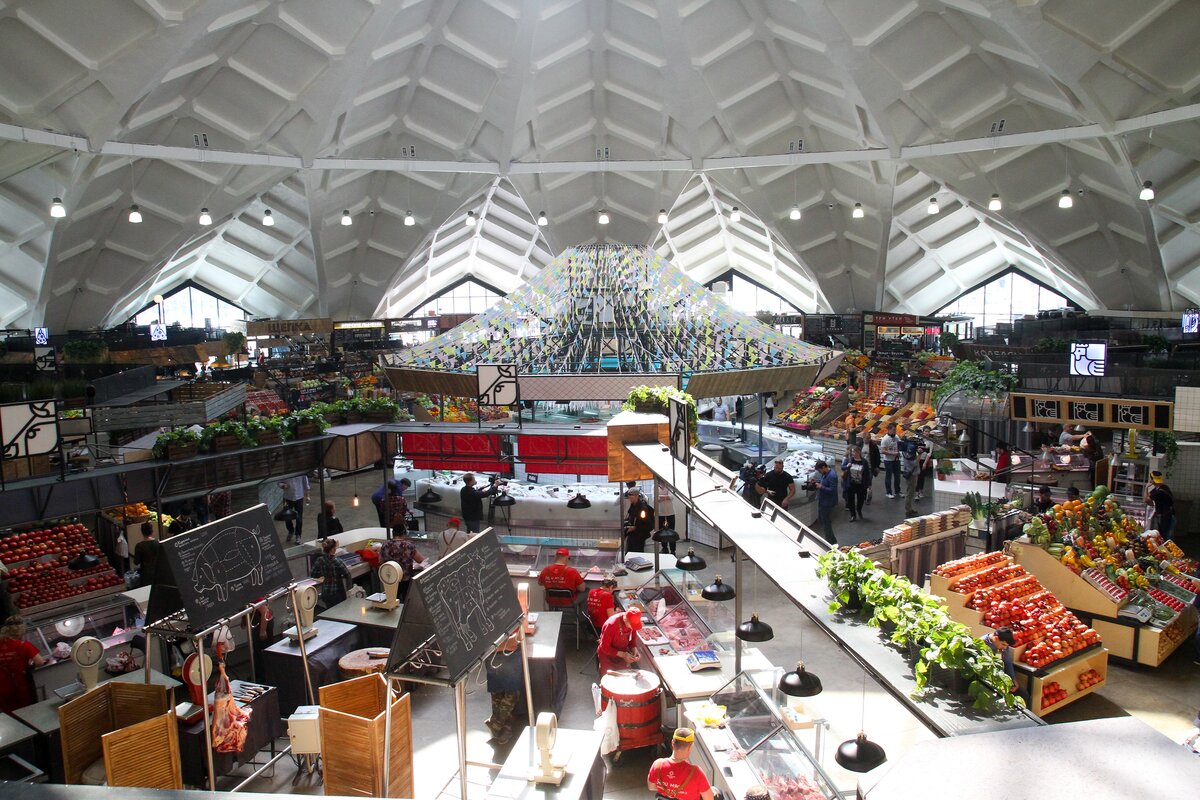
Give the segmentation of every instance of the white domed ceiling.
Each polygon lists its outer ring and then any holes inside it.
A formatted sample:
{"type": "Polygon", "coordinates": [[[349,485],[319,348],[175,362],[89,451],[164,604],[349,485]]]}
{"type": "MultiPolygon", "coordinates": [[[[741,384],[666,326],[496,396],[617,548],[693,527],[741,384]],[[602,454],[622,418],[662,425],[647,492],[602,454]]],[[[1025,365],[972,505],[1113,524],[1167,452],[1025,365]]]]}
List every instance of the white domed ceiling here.
{"type": "Polygon", "coordinates": [[[721,266],[780,276],[778,292],[805,310],[877,308],[929,313],[1011,264],[1086,307],[1170,309],[1200,302],[1200,60],[1194,54],[1200,4],[1192,0],[720,0],[675,3],[650,0],[204,0],[0,0],[0,325],[74,328],[120,322],[156,294],[191,279],[258,315],[358,317],[416,304],[463,276],[506,290],[567,246],[600,241],[653,245],[701,275],[721,266]],[[501,208],[460,242],[439,249],[436,231],[491,196],[501,208]],[[735,203],[747,214],[741,227],[698,215],[665,228],[656,219],[660,207],[693,214],[697,204],[725,214],[735,203]],[[59,196],[68,216],[50,218],[49,202],[59,196]],[[719,247],[693,240],[705,229],[721,238],[719,247]],[[1146,179],[1156,188],[1153,202],[1137,200],[1146,179]],[[1072,191],[1073,209],[1057,208],[1062,189],[1072,191]],[[145,217],[139,226],[126,219],[134,203],[145,217]],[[991,194],[1002,196],[1002,211],[986,210],[991,194]],[[200,208],[211,210],[212,226],[197,223],[200,208]],[[924,213],[930,197],[938,198],[939,215],[924,213]],[[532,230],[542,209],[551,225],[532,230]]]}

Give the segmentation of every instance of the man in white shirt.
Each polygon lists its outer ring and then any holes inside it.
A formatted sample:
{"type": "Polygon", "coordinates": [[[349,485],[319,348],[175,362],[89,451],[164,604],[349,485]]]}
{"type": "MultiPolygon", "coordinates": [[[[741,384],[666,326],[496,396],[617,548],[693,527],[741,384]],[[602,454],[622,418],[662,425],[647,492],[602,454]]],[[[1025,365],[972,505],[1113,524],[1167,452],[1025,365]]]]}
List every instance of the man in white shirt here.
{"type": "Polygon", "coordinates": [[[882,465],[885,472],[885,491],[888,498],[893,499],[900,494],[901,486],[901,465],[899,453],[899,439],[896,434],[896,423],[889,423],[886,428],[886,433],[879,444],[882,465]]]}
{"type": "Polygon", "coordinates": [[[449,552],[455,549],[467,541],[473,535],[468,531],[463,529],[461,521],[458,517],[451,517],[448,521],[448,527],[441,532],[439,544],[439,559],[444,557],[449,552]]]}
{"type": "Polygon", "coordinates": [[[280,482],[279,486],[283,492],[284,506],[296,512],[296,517],[294,521],[288,518],[284,519],[289,541],[293,540],[298,543],[302,541],[303,518],[309,485],[308,475],[297,475],[280,482]]]}
{"type": "Polygon", "coordinates": [[[1072,425],[1065,425],[1062,432],[1059,437],[1059,446],[1068,446],[1077,444],[1085,435],[1085,431],[1082,426],[1075,426],[1072,433],[1072,425]]]}

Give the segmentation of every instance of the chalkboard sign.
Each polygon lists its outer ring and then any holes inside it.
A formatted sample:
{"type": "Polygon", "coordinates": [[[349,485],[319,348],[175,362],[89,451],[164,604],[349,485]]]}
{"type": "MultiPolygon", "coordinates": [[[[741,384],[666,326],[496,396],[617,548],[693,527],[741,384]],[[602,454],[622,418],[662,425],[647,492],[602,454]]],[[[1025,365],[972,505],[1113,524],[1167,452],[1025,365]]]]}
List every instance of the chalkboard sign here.
{"type": "Polygon", "coordinates": [[[150,607],[155,610],[155,593],[165,594],[175,589],[187,614],[189,630],[201,630],[244,609],[259,598],[288,584],[291,573],[267,506],[260,504],[249,509],[196,528],[162,542],[158,572],[169,569],[169,576],[162,576],[152,591],[150,607]]]}
{"type": "Polygon", "coordinates": [[[490,528],[453,551],[413,578],[389,656],[388,672],[397,673],[420,649],[427,648],[440,651],[448,682],[455,683],[463,677],[489,652],[499,638],[515,630],[522,612],[495,533],[490,528]]]}

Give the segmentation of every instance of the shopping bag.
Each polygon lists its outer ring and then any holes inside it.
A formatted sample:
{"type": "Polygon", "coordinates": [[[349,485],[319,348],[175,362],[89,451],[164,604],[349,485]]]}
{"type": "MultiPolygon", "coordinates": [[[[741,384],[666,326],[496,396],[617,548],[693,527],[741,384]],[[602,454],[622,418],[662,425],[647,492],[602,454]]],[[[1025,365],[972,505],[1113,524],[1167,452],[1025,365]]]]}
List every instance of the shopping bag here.
{"type": "Polygon", "coordinates": [[[617,750],[620,742],[615,702],[610,702],[607,707],[594,722],[594,730],[602,734],[600,750],[602,754],[608,754],[617,750]]]}

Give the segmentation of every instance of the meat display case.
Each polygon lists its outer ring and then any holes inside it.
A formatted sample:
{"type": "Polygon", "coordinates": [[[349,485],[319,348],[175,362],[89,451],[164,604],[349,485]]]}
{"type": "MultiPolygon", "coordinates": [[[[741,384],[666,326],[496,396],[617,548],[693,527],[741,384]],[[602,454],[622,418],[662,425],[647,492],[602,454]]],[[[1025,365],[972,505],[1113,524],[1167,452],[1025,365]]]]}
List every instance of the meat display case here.
{"type": "Polygon", "coordinates": [[[539,573],[557,560],[558,547],[567,547],[570,552],[569,565],[577,570],[587,579],[599,581],[605,573],[611,573],[616,567],[619,551],[615,549],[603,549],[590,542],[583,546],[579,543],[565,541],[561,544],[542,545],[537,561],[536,568],[539,573]]]}
{"type": "Polygon", "coordinates": [[[640,637],[653,656],[685,654],[698,650],[732,651],[734,645],[734,620],[732,604],[705,600],[701,595],[702,583],[690,573],[676,569],[664,569],[655,573],[638,588],[618,591],[618,600],[624,609],[636,604],[645,611],[640,637]]]}
{"type": "Polygon", "coordinates": [[[727,722],[722,729],[702,729],[700,738],[713,758],[722,762],[731,752],[744,753],[744,763],[753,775],[746,775],[744,769],[731,769],[725,779],[734,797],[744,796],[746,787],[741,783],[753,781],[766,787],[772,798],[783,800],[834,800],[840,796],[832,781],[811,753],[784,721],[777,704],[762,684],[762,680],[773,681],[775,672],[741,672],[710,697],[710,703],[726,708],[727,722]]]}

